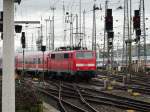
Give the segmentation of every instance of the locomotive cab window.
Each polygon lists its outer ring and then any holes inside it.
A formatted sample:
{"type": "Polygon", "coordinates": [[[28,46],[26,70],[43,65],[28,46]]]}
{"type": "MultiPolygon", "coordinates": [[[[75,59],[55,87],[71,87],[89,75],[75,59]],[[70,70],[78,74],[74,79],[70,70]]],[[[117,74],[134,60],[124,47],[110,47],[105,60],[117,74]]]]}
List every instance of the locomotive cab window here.
{"type": "Polygon", "coordinates": [[[91,52],[77,52],[76,54],[76,58],[81,59],[88,59],[93,58],[93,53],[91,52]]]}
{"type": "Polygon", "coordinates": [[[68,59],[69,58],[69,54],[67,53],[64,54],[64,59],[68,59]]]}
{"type": "Polygon", "coordinates": [[[55,54],[51,54],[51,59],[55,59],[55,54]]]}

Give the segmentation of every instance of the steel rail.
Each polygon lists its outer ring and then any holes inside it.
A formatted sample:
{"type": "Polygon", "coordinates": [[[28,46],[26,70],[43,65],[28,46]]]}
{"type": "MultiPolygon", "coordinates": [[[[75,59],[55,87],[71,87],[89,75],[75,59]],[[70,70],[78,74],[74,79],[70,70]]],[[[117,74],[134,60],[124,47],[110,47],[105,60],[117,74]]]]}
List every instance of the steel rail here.
{"type": "MultiPolygon", "coordinates": [[[[84,93],[85,91],[89,94],[90,93],[85,90],[87,90],[94,91],[92,92],[97,92],[99,97],[101,94],[105,99],[110,98],[112,99],[112,101],[118,100],[120,103],[123,102],[127,105],[140,108],[147,110],[150,110],[150,103],[137,100],[136,100],[129,98],[124,97],[111,94],[101,91],[95,90],[88,88],[84,88],[84,93]]],[[[83,89],[81,86],[80,89],[83,89]]]]}
{"type": "MultiPolygon", "coordinates": [[[[67,105],[76,110],[78,111],[76,112],[87,112],[89,111],[84,110],[81,108],[75,105],[74,105],[71,103],[62,99],[61,98],[61,102],[67,105]]],[[[43,89],[39,88],[37,89],[44,94],[49,96],[53,98],[58,101],[59,101],[59,97],[56,96],[50,93],[43,89]]]]}
{"type": "Polygon", "coordinates": [[[76,86],[74,83],[74,87],[75,89],[78,93],[80,97],[80,100],[86,105],[94,112],[100,112],[97,110],[93,107],[85,100],[80,91],[76,86]]]}

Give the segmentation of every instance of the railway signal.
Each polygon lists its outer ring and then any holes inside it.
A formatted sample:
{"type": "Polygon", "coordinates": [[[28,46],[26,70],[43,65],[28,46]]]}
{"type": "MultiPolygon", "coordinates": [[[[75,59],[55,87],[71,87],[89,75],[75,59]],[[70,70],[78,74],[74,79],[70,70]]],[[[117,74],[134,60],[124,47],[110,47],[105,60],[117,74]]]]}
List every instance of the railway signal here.
{"type": "Polygon", "coordinates": [[[25,32],[22,32],[21,40],[22,48],[25,48],[25,42],[26,44],[25,36],[25,32]]]}
{"type": "Polygon", "coordinates": [[[136,36],[140,36],[141,34],[141,29],[137,29],[136,32],[136,36]]]}
{"type": "Polygon", "coordinates": [[[25,32],[22,32],[21,41],[22,46],[23,50],[23,66],[22,75],[23,77],[25,72],[24,71],[24,58],[25,54],[24,50],[26,46],[25,47],[26,42],[25,37],[25,32]]]}
{"type": "MultiPolygon", "coordinates": [[[[0,32],[3,32],[3,11],[1,11],[0,14],[0,32]]],[[[21,33],[22,29],[22,25],[15,25],[15,32],[17,33],[21,33]]]]}
{"type": "Polygon", "coordinates": [[[15,25],[15,32],[17,33],[21,33],[22,29],[22,25],[15,25]]]}
{"type": "MultiPolygon", "coordinates": [[[[3,21],[3,12],[1,10],[0,15],[0,21],[3,21]]],[[[4,24],[0,23],[0,32],[3,32],[3,25],[4,24]]]]}
{"type": "Polygon", "coordinates": [[[46,46],[41,45],[43,46],[41,46],[41,50],[43,53],[43,74],[42,79],[44,82],[44,53],[46,50],[46,46]]]}
{"type": "Polygon", "coordinates": [[[107,9],[105,20],[105,30],[108,31],[113,30],[113,22],[112,9],[107,9]]]}
{"type": "Polygon", "coordinates": [[[21,0],[14,0],[14,2],[20,4],[21,2],[21,0]]]}
{"type": "MultiPolygon", "coordinates": [[[[105,29],[104,34],[106,31],[107,35],[107,40],[106,38],[107,42],[107,54],[108,58],[107,56],[107,63],[108,61],[107,65],[108,72],[110,70],[112,73],[113,65],[113,40],[114,36],[113,27],[113,22],[112,9],[108,9],[107,2],[106,0],[105,8],[106,6],[105,13],[106,11],[105,16],[105,29]]],[[[104,64],[104,60],[103,58],[103,62],[104,64]]],[[[105,37],[104,38],[105,40],[105,37]]],[[[104,43],[105,45],[105,42],[104,43]]]]}
{"type": "Polygon", "coordinates": [[[134,13],[133,22],[133,26],[135,30],[138,29],[140,29],[140,19],[139,10],[135,10],[134,13]]]}
{"type": "Polygon", "coordinates": [[[113,47],[113,43],[114,33],[112,30],[111,32],[107,32],[108,36],[107,35],[108,39],[108,47],[111,48],[113,47]]]}

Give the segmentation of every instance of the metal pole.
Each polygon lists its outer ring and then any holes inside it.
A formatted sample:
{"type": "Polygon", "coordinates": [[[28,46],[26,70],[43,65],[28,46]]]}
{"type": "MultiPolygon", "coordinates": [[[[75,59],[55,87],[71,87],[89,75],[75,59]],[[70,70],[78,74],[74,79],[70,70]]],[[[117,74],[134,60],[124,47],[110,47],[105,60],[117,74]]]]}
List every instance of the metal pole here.
{"type": "Polygon", "coordinates": [[[70,16],[70,46],[74,45],[73,44],[73,34],[72,36],[73,30],[72,32],[73,28],[73,25],[72,14],[70,16]]]}
{"type": "Polygon", "coordinates": [[[53,41],[51,41],[52,37],[52,20],[50,20],[50,29],[49,42],[49,50],[53,49],[52,48],[51,42],[53,41]]]}
{"type": "Polygon", "coordinates": [[[44,50],[43,52],[43,76],[42,79],[44,83],[44,50]]]}
{"type": "Polygon", "coordinates": [[[92,50],[94,50],[94,39],[95,33],[94,35],[95,31],[95,25],[94,27],[95,23],[94,25],[95,17],[95,9],[94,11],[95,7],[95,3],[93,6],[93,23],[92,36],[92,50]]]}
{"type": "MultiPolygon", "coordinates": [[[[103,66],[104,68],[105,55],[105,45],[106,47],[105,43],[106,44],[105,40],[106,42],[106,33],[105,26],[106,28],[105,24],[105,20],[104,23],[104,39],[103,52],[103,66]]],[[[107,11],[106,13],[107,10],[106,9],[108,8],[108,4],[107,6],[108,2],[107,0],[105,2],[105,18],[106,16],[107,11]]]]}
{"type": "Polygon", "coordinates": [[[2,82],[2,112],[15,112],[15,60],[14,37],[14,0],[3,0],[3,9],[4,13],[3,26],[3,37],[4,35],[3,42],[3,61],[2,82]]]}
{"type": "MultiPolygon", "coordinates": [[[[132,48],[132,42],[129,42],[129,74],[131,74],[132,60],[132,50],[131,52],[132,48]]],[[[132,37],[132,33],[131,35],[132,31],[131,33],[132,29],[132,20],[131,22],[132,18],[132,0],[130,0],[130,31],[129,35],[130,33],[129,37],[129,41],[131,41],[132,37]]]]}
{"type": "Polygon", "coordinates": [[[24,77],[24,47],[23,50],[23,66],[22,77],[24,77]]]}
{"type": "Polygon", "coordinates": [[[42,23],[40,29],[41,27],[41,40],[40,47],[43,43],[43,26],[42,23]]]}
{"type": "Polygon", "coordinates": [[[75,45],[77,44],[78,32],[78,15],[76,13],[76,34],[75,45]]]}
{"type": "MultiPolygon", "coordinates": [[[[80,27],[79,29],[80,31],[80,35],[79,33],[80,37],[80,40],[82,40],[81,35],[81,0],[80,1],[79,9],[79,13],[80,17],[79,15],[80,19],[79,23],[80,27]]],[[[82,45],[81,43],[80,45],[82,45]]]]}
{"type": "Polygon", "coordinates": [[[52,35],[53,33],[52,40],[52,50],[54,50],[55,46],[54,48],[55,43],[54,45],[55,41],[55,37],[54,24],[54,18],[55,14],[54,16],[55,13],[54,12],[55,8],[53,8],[55,7],[51,8],[53,12],[52,22],[53,20],[52,24],[53,22],[53,30],[52,35]]]}
{"type": "Polygon", "coordinates": [[[66,20],[65,15],[65,9],[64,0],[63,3],[63,32],[64,40],[63,38],[64,42],[64,47],[66,44],[66,25],[65,20],[66,22],[65,18],[66,20]]]}
{"type": "MultiPolygon", "coordinates": [[[[53,23],[52,21],[53,25],[53,30],[52,43],[52,50],[54,50],[54,42],[55,38],[54,35],[55,37],[54,32],[54,15],[53,17],[53,23]]],[[[54,11],[53,10],[53,12],[54,12],[54,11]]]]}
{"type": "Polygon", "coordinates": [[[94,30],[95,28],[94,35],[94,40],[95,44],[94,42],[95,46],[94,44],[95,48],[96,56],[97,59],[97,53],[96,40],[96,22],[95,11],[96,5],[94,8],[94,28],[95,26],[94,30]]]}
{"type": "MultiPolygon", "coordinates": [[[[86,47],[86,39],[85,39],[85,8],[83,12],[83,41],[82,44],[85,43],[85,46],[84,47],[86,47]]],[[[82,45],[83,46],[83,45],[82,45]]]]}
{"type": "Polygon", "coordinates": [[[48,42],[47,29],[47,25],[48,19],[44,20],[46,21],[46,51],[48,47],[48,42]]]}

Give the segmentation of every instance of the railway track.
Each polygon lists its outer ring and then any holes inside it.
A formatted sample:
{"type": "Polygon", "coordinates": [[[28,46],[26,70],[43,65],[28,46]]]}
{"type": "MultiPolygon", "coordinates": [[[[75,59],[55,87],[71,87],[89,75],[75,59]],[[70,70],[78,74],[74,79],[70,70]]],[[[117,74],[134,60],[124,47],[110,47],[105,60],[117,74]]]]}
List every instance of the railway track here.
{"type": "MultiPolygon", "coordinates": [[[[136,75],[132,75],[131,79],[127,82],[126,83],[124,86],[116,85],[114,85],[115,90],[116,89],[123,90],[127,91],[128,89],[132,89],[134,93],[135,92],[138,92],[146,95],[150,95],[150,76],[146,75],[144,78],[144,75],[138,75],[140,76],[136,75]]],[[[116,80],[114,81],[121,82],[122,84],[123,80],[123,75],[111,75],[105,74],[109,80],[116,80]]]]}
{"type": "Polygon", "coordinates": [[[99,103],[100,104],[104,103],[106,105],[112,105],[116,107],[119,107],[125,109],[132,109],[145,112],[149,112],[150,108],[150,103],[145,102],[141,101],[139,101],[132,99],[124,97],[118,96],[103,92],[104,91],[100,91],[93,89],[79,87],[82,91],[80,92],[84,93],[84,96],[87,97],[87,100],[91,102],[99,103]],[[90,98],[92,98],[92,100],[88,100],[90,98]],[[94,93],[96,94],[93,94],[94,93]]]}
{"type": "MultiPolygon", "coordinates": [[[[55,98],[53,99],[57,100],[59,106],[59,110],[62,112],[73,112],[71,111],[76,112],[100,112],[95,109],[89,104],[85,101],[81,94],[79,90],[77,91],[79,92],[74,93],[76,92],[72,92],[68,90],[65,89],[67,88],[62,88],[63,84],[61,81],[59,85],[57,84],[52,83],[54,84],[52,85],[54,85],[58,88],[57,89],[53,89],[49,88],[45,89],[46,88],[40,88],[39,91],[49,96],[55,98]],[[81,104],[83,105],[77,105],[77,103],[71,102],[75,100],[77,100],[75,99],[82,101],[82,103],[81,104]],[[72,94],[77,94],[74,96],[72,96],[72,94]],[[73,100],[71,101],[69,101],[71,99],[73,100]],[[69,99],[69,100],[67,99],[68,97],[69,99]]],[[[80,103],[79,101],[78,103],[80,103]]]]}
{"type": "Polygon", "coordinates": [[[44,90],[45,92],[46,93],[55,96],[55,99],[57,99],[59,103],[59,108],[60,106],[62,111],[67,112],[68,108],[68,106],[70,107],[75,106],[74,109],[77,108],[81,111],[92,112],[99,112],[99,110],[93,105],[100,105],[111,106],[122,109],[131,109],[144,112],[149,112],[150,108],[150,104],[146,102],[139,101],[132,99],[123,97],[110,94],[100,91],[87,88],[79,87],[81,86],[75,83],[73,84],[68,83],[64,83],[64,82],[59,84],[56,82],[55,84],[53,81],[53,85],[58,86],[56,87],[60,89],[53,89],[49,88],[46,90],[44,90]],[[71,101],[67,99],[76,100],[74,101],[80,100],[80,103],[78,104],[82,104],[82,106],[75,103],[76,104],[73,104],[75,102],[68,102],[71,101]],[[68,105],[71,104],[72,104],[74,105],[68,105]],[[47,92],[48,90],[48,93],[47,92]],[[66,102],[68,103],[65,103],[66,102]]]}

